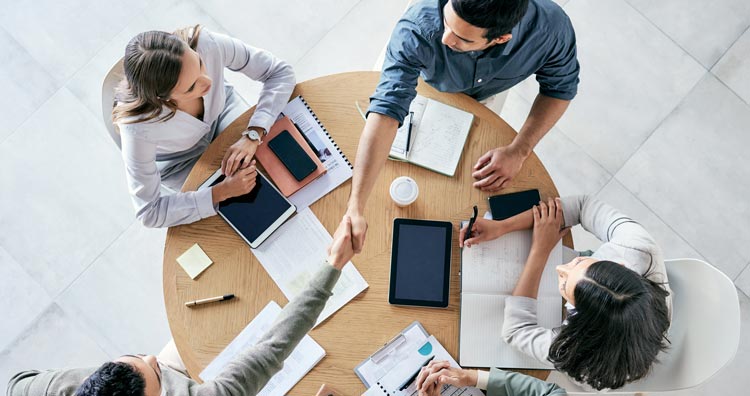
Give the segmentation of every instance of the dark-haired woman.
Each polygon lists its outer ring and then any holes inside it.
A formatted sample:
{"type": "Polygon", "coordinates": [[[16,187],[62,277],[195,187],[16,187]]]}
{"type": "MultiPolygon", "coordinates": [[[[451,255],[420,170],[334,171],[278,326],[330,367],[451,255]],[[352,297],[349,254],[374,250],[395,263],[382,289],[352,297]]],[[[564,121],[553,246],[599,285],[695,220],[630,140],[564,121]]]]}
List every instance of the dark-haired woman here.
{"type": "MultiPolygon", "coordinates": [[[[467,246],[494,239],[511,231],[533,228],[532,246],[527,262],[511,297],[506,300],[503,337],[507,343],[543,362],[552,362],[557,370],[569,376],[586,389],[615,389],[647,375],[659,352],[667,348],[666,333],[671,321],[671,300],[662,253],[654,240],[642,226],[612,207],[589,196],[573,196],[541,203],[531,210],[503,221],[477,220],[472,237],[465,242],[467,246]],[[567,300],[568,316],[560,328],[550,329],[539,326],[536,314],[539,282],[550,252],[569,228],[578,224],[604,242],[590,257],[582,256],[557,267],[560,294],[567,300]]],[[[556,381],[570,391],[575,384],[556,381]]],[[[459,241],[463,240],[464,228],[459,241]]]]}
{"type": "Polygon", "coordinates": [[[119,129],[129,189],[138,219],[147,227],[165,227],[193,222],[216,214],[215,207],[221,201],[247,193],[254,187],[256,174],[253,158],[257,147],[287,102],[295,85],[295,78],[291,66],[268,52],[245,44],[239,40],[198,27],[179,30],[173,34],[157,31],[142,32],[129,41],[123,58],[125,78],[117,89],[113,120],[119,129]],[[263,84],[256,109],[243,136],[227,150],[222,162],[222,170],[226,177],[221,183],[205,190],[161,195],[162,186],[173,191],[179,191],[193,165],[219,133],[247,109],[247,105],[224,79],[225,69],[240,72],[263,84]]]}

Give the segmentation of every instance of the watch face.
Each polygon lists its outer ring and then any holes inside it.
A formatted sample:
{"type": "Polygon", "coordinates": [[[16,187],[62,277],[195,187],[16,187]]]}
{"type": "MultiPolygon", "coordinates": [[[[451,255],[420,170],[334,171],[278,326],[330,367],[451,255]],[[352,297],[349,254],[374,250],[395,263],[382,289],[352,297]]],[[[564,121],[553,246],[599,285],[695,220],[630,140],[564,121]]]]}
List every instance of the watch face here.
{"type": "Polygon", "coordinates": [[[249,137],[252,140],[256,140],[254,141],[260,140],[260,137],[256,130],[247,130],[245,133],[245,135],[249,137]]]}

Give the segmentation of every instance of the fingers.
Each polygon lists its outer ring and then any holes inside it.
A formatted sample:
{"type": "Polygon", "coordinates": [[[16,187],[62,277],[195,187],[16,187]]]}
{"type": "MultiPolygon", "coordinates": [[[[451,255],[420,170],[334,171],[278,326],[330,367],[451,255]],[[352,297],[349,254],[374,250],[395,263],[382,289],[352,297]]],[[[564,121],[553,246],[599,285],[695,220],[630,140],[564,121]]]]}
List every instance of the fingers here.
{"type": "Polygon", "coordinates": [[[464,245],[464,239],[466,232],[468,228],[468,224],[466,225],[460,229],[459,236],[459,247],[463,247],[464,245]]]}
{"type": "Polygon", "coordinates": [[[500,189],[502,185],[504,185],[508,180],[508,178],[504,177],[498,177],[494,182],[487,186],[482,188],[482,190],[487,191],[496,191],[500,189]]]}
{"type": "Polygon", "coordinates": [[[556,209],[555,212],[555,216],[563,225],[564,221],[564,220],[562,212],[562,206],[561,201],[559,197],[555,197],[554,201],[556,209]]]}
{"type": "Polygon", "coordinates": [[[480,169],[481,168],[488,162],[489,162],[492,156],[492,151],[488,151],[488,152],[481,156],[477,161],[477,162],[473,168],[475,171],[480,169]]]}
{"type": "Polygon", "coordinates": [[[536,205],[532,207],[533,218],[535,223],[539,222],[541,219],[540,211],[539,206],[536,205]]]}
{"type": "Polygon", "coordinates": [[[498,178],[497,174],[491,173],[489,175],[478,181],[472,185],[476,188],[483,188],[495,182],[498,178]]]}

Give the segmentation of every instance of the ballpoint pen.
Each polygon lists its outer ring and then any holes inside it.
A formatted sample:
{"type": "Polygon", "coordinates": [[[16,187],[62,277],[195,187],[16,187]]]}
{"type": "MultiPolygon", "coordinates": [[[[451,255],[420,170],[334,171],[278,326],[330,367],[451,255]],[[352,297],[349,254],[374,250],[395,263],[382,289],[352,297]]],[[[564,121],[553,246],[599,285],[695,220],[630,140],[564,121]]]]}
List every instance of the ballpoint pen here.
{"type": "Polygon", "coordinates": [[[473,215],[469,221],[467,230],[464,236],[463,242],[464,242],[471,237],[472,229],[474,224],[475,224],[478,214],[478,207],[474,204],[473,211],[473,215]]]}

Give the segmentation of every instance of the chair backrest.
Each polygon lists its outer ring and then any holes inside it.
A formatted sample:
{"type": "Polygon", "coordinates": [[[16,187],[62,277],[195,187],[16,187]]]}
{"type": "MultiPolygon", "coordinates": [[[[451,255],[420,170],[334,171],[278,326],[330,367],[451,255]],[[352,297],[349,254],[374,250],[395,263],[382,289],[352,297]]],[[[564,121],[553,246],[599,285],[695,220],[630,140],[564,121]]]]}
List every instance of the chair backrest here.
{"type": "Polygon", "coordinates": [[[680,390],[695,387],[703,383],[716,374],[732,360],[738,348],[740,335],[740,312],[738,296],[733,281],[720,271],[706,262],[695,259],[666,260],[666,268],[670,286],[673,293],[673,317],[668,337],[671,342],[669,350],[659,356],[660,362],[654,365],[652,372],[644,379],[627,385],[611,393],[654,392],[680,390]]]}
{"type": "Polygon", "coordinates": [[[105,77],[102,86],[102,106],[101,106],[103,121],[112,139],[121,150],[121,139],[115,125],[111,122],[112,114],[112,110],[114,106],[114,90],[124,76],[124,71],[122,59],[119,59],[112,67],[105,77]]]}

